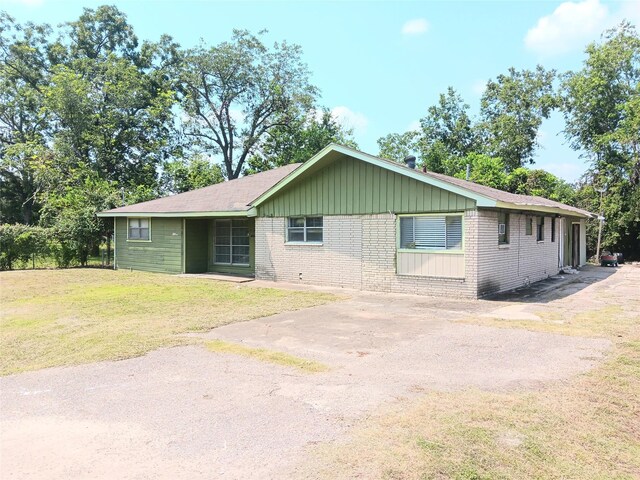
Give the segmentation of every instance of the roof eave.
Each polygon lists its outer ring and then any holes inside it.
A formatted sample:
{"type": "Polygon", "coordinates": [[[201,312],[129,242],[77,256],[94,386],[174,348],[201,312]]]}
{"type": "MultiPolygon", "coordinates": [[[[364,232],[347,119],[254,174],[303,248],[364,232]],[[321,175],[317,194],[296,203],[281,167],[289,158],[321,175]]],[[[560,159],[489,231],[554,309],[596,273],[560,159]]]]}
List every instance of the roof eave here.
{"type": "Polygon", "coordinates": [[[192,212],[113,212],[107,211],[98,213],[97,216],[102,218],[117,217],[148,217],[171,218],[187,218],[210,217],[245,217],[249,216],[249,210],[245,210],[241,211],[214,211],[192,212]]]}
{"type": "Polygon", "coordinates": [[[303,174],[326,156],[329,152],[334,151],[377,166],[382,168],[453,193],[469,198],[475,201],[478,207],[496,207],[496,200],[443,181],[424,175],[417,171],[409,169],[398,164],[397,166],[390,162],[384,161],[379,158],[351,148],[331,143],[298,168],[285,177],[279,182],[254,200],[251,205],[256,207],[263,203],[303,174]]]}
{"type": "Polygon", "coordinates": [[[587,211],[576,211],[559,207],[544,206],[540,205],[505,202],[500,201],[496,203],[496,207],[505,209],[525,211],[532,211],[537,212],[552,213],[569,216],[573,216],[585,218],[596,218],[597,215],[587,211]]]}

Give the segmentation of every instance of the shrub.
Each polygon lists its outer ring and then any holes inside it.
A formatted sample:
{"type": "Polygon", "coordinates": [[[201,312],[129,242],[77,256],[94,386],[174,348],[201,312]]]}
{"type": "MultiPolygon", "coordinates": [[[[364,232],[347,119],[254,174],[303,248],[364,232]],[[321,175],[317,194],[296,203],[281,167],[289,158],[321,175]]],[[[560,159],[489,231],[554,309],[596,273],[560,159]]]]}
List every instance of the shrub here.
{"type": "Polygon", "coordinates": [[[52,235],[51,230],[46,228],[19,224],[4,224],[0,226],[0,270],[8,270],[12,269],[16,261],[27,262],[36,257],[42,257],[50,254],[50,250],[52,235]]]}

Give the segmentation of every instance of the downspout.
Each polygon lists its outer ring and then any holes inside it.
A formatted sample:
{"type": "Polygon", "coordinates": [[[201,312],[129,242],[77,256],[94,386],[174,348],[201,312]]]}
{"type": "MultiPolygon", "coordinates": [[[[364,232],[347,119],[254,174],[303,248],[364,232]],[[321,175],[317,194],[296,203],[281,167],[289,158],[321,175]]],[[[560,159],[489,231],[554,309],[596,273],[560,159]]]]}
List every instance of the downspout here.
{"type": "Polygon", "coordinates": [[[186,272],[186,218],[183,218],[182,227],[182,273],[185,274],[186,272]]]}
{"type": "Polygon", "coordinates": [[[114,248],[113,265],[113,269],[116,270],[117,268],[117,229],[116,231],[117,225],[117,217],[113,217],[114,227],[113,229],[114,233],[113,232],[114,238],[114,248]]]}

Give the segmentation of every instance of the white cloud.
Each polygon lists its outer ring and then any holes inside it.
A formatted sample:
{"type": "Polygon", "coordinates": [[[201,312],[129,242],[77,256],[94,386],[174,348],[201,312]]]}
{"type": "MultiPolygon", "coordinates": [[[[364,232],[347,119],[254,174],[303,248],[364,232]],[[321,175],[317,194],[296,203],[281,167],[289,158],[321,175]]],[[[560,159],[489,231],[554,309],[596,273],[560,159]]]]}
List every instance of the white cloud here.
{"type": "Polygon", "coordinates": [[[413,19],[406,22],[404,24],[402,27],[401,32],[404,35],[421,35],[427,32],[429,28],[429,23],[426,19],[422,18],[416,18],[418,19],[413,19]]]}
{"type": "Polygon", "coordinates": [[[539,129],[537,133],[537,141],[540,146],[544,147],[544,146],[547,142],[549,138],[549,136],[547,132],[541,129],[539,129]]]}
{"type": "Polygon", "coordinates": [[[229,111],[229,115],[233,121],[237,123],[242,124],[244,121],[246,117],[243,111],[239,109],[235,108],[230,108],[229,111]]]}
{"type": "Polygon", "coordinates": [[[573,162],[554,162],[544,163],[538,162],[531,168],[538,168],[543,169],[571,183],[576,182],[582,175],[584,173],[587,166],[579,161],[573,162]]]}
{"type": "Polygon", "coordinates": [[[481,96],[484,92],[486,89],[487,80],[476,80],[471,87],[473,93],[479,96],[481,96]]]}
{"type": "Polygon", "coordinates": [[[535,26],[528,31],[524,39],[526,48],[542,56],[547,56],[563,54],[578,49],[582,49],[586,43],[595,39],[612,21],[607,7],[596,0],[585,0],[581,2],[564,2],[557,7],[552,14],[540,18],[535,26]]]}
{"type": "Polygon", "coordinates": [[[621,7],[617,14],[617,17],[615,23],[619,23],[621,20],[626,19],[635,25],[640,27],[640,5],[637,0],[629,0],[621,3],[621,7]]]}
{"type": "Polygon", "coordinates": [[[367,118],[364,114],[350,110],[347,106],[337,106],[331,109],[331,114],[336,121],[345,128],[349,129],[353,129],[355,134],[364,134],[369,123],[367,118]]]}
{"type": "Polygon", "coordinates": [[[413,132],[414,131],[419,131],[421,128],[421,124],[419,120],[414,120],[416,121],[411,122],[407,128],[407,131],[413,132]]]}

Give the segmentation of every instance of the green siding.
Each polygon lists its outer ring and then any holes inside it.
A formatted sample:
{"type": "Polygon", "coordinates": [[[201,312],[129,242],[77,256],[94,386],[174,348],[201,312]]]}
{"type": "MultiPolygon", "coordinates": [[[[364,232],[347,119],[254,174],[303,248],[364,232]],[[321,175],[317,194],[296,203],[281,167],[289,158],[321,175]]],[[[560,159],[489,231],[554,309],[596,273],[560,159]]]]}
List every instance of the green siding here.
{"type": "Polygon", "coordinates": [[[475,208],[475,201],[353,158],[342,156],[331,164],[316,172],[309,172],[256,209],[259,217],[306,215],[374,214],[387,212],[402,213],[443,212],[457,211],[475,208]]]}
{"type": "Polygon", "coordinates": [[[210,220],[197,220],[185,219],[186,230],[185,243],[185,253],[186,273],[202,273],[207,271],[208,261],[209,230],[210,220]]]}
{"type": "MultiPolygon", "coordinates": [[[[209,260],[208,271],[213,272],[234,274],[241,275],[253,275],[255,271],[255,222],[253,218],[247,218],[250,237],[249,240],[249,266],[227,265],[214,264],[213,248],[214,242],[214,220],[210,220],[208,227],[208,258],[209,260]]],[[[224,218],[220,218],[220,220],[224,220],[224,218]]]]}
{"type": "Polygon", "coordinates": [[[182,273],[182,247],[183,237],[182,226],[183,220],[179,218],[151,218],[151,242],[139,242],[127,241],[127,218],[116,218],[116,268],[168,273],[182,273]]]}

